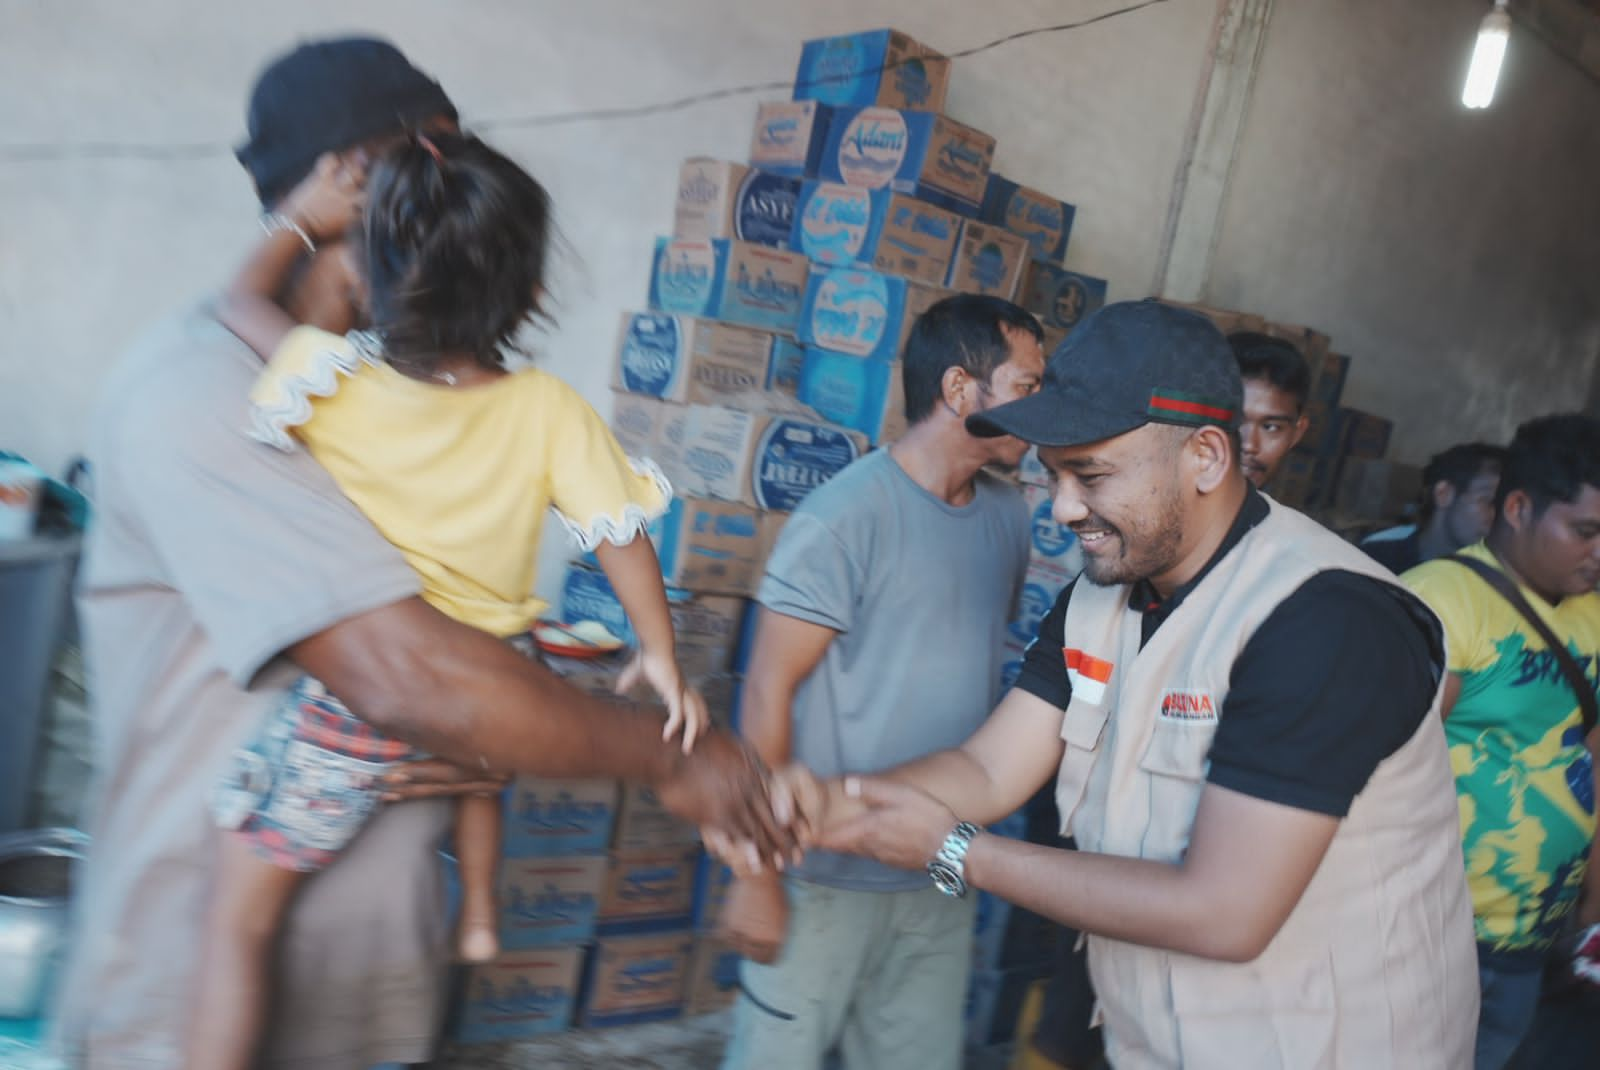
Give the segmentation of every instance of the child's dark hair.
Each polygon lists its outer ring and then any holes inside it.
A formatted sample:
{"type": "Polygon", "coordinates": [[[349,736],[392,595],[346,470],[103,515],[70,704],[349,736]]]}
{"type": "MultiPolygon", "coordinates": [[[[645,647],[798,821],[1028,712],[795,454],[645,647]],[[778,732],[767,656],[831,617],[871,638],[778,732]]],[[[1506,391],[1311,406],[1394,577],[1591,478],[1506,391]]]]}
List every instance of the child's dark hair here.
{"type": "Polygon", "coordinates": [[[543,187],[519,166],[477,138],[453,134],[418,134],[383,156],[369,178],[364,219],[365,270],[372,328],[381,337],[386,355],[398,363],[428,367],[444,353],[469,353],[483,366],[501,368],[502,355],[526,320],[538,314],[551,229],[549,197],[543,187]]]}

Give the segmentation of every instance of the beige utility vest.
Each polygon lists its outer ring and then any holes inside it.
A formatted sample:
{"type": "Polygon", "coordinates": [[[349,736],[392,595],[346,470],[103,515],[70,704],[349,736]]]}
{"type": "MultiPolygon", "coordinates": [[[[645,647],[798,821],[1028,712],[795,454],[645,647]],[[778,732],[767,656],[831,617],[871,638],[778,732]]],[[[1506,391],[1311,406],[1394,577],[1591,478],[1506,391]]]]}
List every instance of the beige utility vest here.
{"type": "MultiPolygon", "coordinates": [[[[1118,1070],[1149,1067],[1372,1070],[1470,1067],[1478,1007],[1478,976],[1453,781],[1436,698],[1414,736],[1381,764],[1354,801],[1305,893],[1267,949],[1249,964],[1222,962],[1090,936],[1090,971],[1104,1016],[1109,1057],[1118,1070]]],[[[1321,570],[1341,569],[1396,583],[1382,567],[1305,516],[1272,503],[1269,515],[1221,559],[1140,650],[1141,613],[1129,607],[1129,587],[1075,586],[1065,619],[1065,653],[1074,689],[1060,731],[1066,744],[1056,790],[1063,828],[1083,850],[1176,863],[1184,857],[1235,661],[1259,625],[1295,590],[1321,570]]]]}

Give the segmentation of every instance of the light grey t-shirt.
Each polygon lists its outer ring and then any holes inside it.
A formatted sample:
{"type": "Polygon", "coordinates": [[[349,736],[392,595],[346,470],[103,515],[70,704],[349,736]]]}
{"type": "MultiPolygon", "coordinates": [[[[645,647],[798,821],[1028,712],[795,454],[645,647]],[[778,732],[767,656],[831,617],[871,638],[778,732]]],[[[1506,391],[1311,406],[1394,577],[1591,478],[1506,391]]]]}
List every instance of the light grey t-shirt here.
{"type": "MultiPolygon", "coordinates": [[[[980,475],[973,502],[955,508],[915,483],[884,449],[859,460],[812,493],[784,526],[757,596],[768,610],[837,630],[820,664],[799,688],[794,702],[793,758],[823,776],[877,772],[964,742],[985,719],[998,699],[1005,629],[1020,590],[1027,562],[1030,521],[1020,492],[1002,480],[980,475]]],[[[928,878],[867,860],[814,851],[794,873],[804,879],[843,888],[887,891],[925,887],[928,878]]]]}
{"type": "MultiPolygon", "coordinates": [[[[96,764],[88,830],[94,839],[75,896],[75,940],[58,1012],[57,1037],[71,1066],[102,1070],[164,1070],[178,1065],[218,836],[210,816],[210,796],[231,750],[297,674],[280,652],[346,618],[419,593],[414,572],[305,452],[282,453],[246,438],[247,394],[261,367],[254,355],[211,318],[197,312],[163,324],[114,366],[94,416],[89,454],[97,493],[79,592],[93,708],[96,764]]],[[[335,863],[306,882],[281,935],[278,985],[263,1066],[327,1070],[427,1059],[442,1006],[448,946],[439,865],[433,848],[448,827],[449,805],[417,801],[382,810],[335,863]]]]}

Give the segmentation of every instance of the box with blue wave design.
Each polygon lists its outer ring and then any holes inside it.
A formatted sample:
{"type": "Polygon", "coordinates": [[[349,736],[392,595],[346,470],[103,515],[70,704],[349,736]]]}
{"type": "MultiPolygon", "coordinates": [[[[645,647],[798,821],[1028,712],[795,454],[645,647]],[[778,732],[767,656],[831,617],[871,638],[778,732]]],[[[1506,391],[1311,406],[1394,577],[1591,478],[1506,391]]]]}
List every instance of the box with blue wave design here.
{"type": "Polygon", "coordinates": [[[601,933],[659,931],[668,927],[688,928],[692,915],[695,880],[699,851],[697,847],[680,845],[612,852],[598,912],[598,926],[601,933]]]}
{"type": "Polygon", "coordinates": [[[955,250],[962,219],[954,213],[927,202],[887,189],[870,190],[841,183],[812,180],[803,184],[796,212],[790,247],[818,263],[834,266],[862,266],[938,286],[944,284],[955,250]]]}
{"type": "Polygon", "coordinates": [[[771,174],[810,178],[815,177],[834,109],[815,101],[765,102],[759,106],[749,156],[751,165],[771,174]]]}
{"type": "Polygon", "coordinates": [[[1001,226],[1028,240],[1030,259],[1058,264],[1065,255],[1076,211],[1075,206],[995,174],[990,175],[979,219],[1001,226]]]}
{"type": "Polygon", "coordinates": [[[816,177],[868,189],[884,189],[910,194],[966,216],[976,216],[983,201],[995,148],[995,138],[940,114],[879,108],[838,109],[832,117],[816,177]]]}
{"type": "Polygon", "coordinates": [[[798,334],[802,343],[857,357],[896,360],[906,330],[907,280],[873,271],[838,268],[813,272],[806,292],[798,334]]]}
{"type": "Polygon", "coordinates": [[[865,359],[808,346],[801,375],[799,399],[829,421],[864,434],[875,445],[893,441],[906,430],[900,363],[872,358],[865,359]]]}
{"type": "Polygon", "coordinates": [[[599,1028],[678,1018],[683,1012],[694,942],[692,933],[684,931],[651,935],[614,936],[600,939],[591,956],[584,984],[584,995],[579,1020],[584,1027],[599,1028]]]}
{"type": "Polygon", "coordinates": [[[662,238],[656,242],[649,293],[651,310],[668,313],[708,318],[769,331],[793,334],[797,326],[809,272],[809,262],[800,254],[753,243],[728,240],[677,240],[662,238]]]}
{"type": "Polygon", "coordinates": [[[596,928],[600,898],[608,870],[608,858],[603,854],[588,856],[502,860],[499,879],[500,916],[499,931],[502,948],[516,950],[584,943],[592,938],[596,928]]]}
{"type": "Polygon", "coordinates": [[[950,59],[903,33],[892,29],[884,29],[808,41],[803,45],[794,92],[795,100],[813,99],[835,106],[880,106],[934,112],[942,111],[948,86],[950,59]]]}
{"type": "Polygon", "coordinates": [[[456,1041],[465,1044],[511,1041],[564,1030],[572,1025],[585,949],[568,947],[526,952],[506,952],[492,963],[471,967],[467,977],[454,1031],[456,1041]]]}

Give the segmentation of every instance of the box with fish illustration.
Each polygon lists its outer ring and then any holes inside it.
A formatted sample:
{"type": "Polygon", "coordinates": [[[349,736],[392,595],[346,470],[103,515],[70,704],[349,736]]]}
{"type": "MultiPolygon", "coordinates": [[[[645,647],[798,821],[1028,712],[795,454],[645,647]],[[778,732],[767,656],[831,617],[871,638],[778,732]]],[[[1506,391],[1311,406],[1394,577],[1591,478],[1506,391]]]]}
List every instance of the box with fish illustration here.
{"type": "Polygon", "coordinates": [[[689,926],[692,914],[695,873],[699,850],[694,846],[680,845],[612,852],[600,900],[597,923],[601,932],[657,930],[672,925],[689,926]]]}
{"type": "Polygon", "coordinates": [[[1027,240],[1031,259],[1059,264],[1065,255],[1076,211],[1075,206],[992,173],[988,180],[979,218],[986,222],[1002,226],[1027,240]]]}
{"type": "Polygon", "coordinates": [[[998,297],[1011,302],[1016,296],[1024,270],[1029,262],[1025,239],[999,226],[968,220],[963,223],[946,282],[947,286],[956,291],[998,297]]]}
{"type": "Polygon", "coordinates": [[[491,963],[472,966],[467,973],[454,1030],[455,1039],[464,1045],[518,1040],[568,1029],[573,1019],[585,949],[570,947],[506,953],[491,963]]]}
{"type": "Polygon", "coordinates": [[[751,165],[771,174],[808,178],[815,177],[834,109],[815,101],[786,101],[759,104],[749,157],[751,165]]]}
{"type": "Polygon", "coordinates": [[[954,213],[907,195],[885,189],[871,190],[839,183],[813,180],[804,184],[796,214],[791,247],[818,263],[833,266],[862,266],[938,286],[944,285],[956,247],[961,218],[954,213]]]}
{"type": "Polygon", "coordinates": [[[641,935],[618,935],[601,938],[591,954],[583,987],[584,995],[579,1020],[581,1025],[592,1029],[677,1018],[683,1013],[694,941],[693,934],[687,931],[641,935]]]}
{"type": "Polygon", "coordinates": [[[655,311],[721,320],[762,330],[793,334],[796,328],[809,274],[809,263],[802,254],[753,243],[723,239],[681,240],[662,238],[657,241],[650,284],[650,308],[655,311]]]}
{"type": "Polygon", "coordinates": [[[818,168],[818,178],[869,189],[885,189],[910,194],[967,216],[975,216],[983,200],[995,146],[995,138],[943,115],[883,108],[839,109],[833,116],[818,168]]]}
{"type": "Polygon", "coordinates": [[[865,359],[808,346],[800,385],[799,398],[830,422],[863,433],[872,444],[892,441],[905,432],[906,424],[899,363],[872,358],[865,359]]]}
{"type": "Polygon", "coordinates": [[[593,937],[597,923],[600,895],[607,875],[608,859],[604,854],[529,859],[503,858],[499,876],[500,921],[499,932],[503,949],[524,950],[539,947],[570,945],[586,942],[593,937]]]}
{"type": "Polygon", "coordinates": [[[948,84],[950,59],[897,30],[879,30],[814,40],[804,43],[794,89],[795,100],[816,100],[833,106],[884,107],[933,112],[943,110],[948,84]]]}
{"type": "Polygon", "coordinates": [[[1018,303],[1036,316],[1047,330],[1070,331],[1085,317],[1105,304],[1108,284],[1102,279],[1070,271],[1055,265],[1036,261],[1031,263],[1024,277],[1021,298],[1018,303]]]}
{"type": "Polygon", "coordinates": [[[515,778],[506,793],[503,855],[507,858],[544,857],[603,852],[609,845],[616,812],[618,786],[615,780],[546,778],[525,775],[515,778]]]}
{"type": "Polygon", "coordinates": [[[801,180],[797,177],[777,175],[734,162],[702,157],[686,159],[680,170],[673,234],[676,239],[703,240],[722,238],[786,248],[789,242],[801,180]]]}
{"type": "Polygon", "coordinates": [[[648,312],[635,312],[622,315],[614,384],[618,390],[651,396],[665,401],[707,404],[742,402],[765,389],[775,336],[766,332],[707,319],[648,312]]]}
{"type": "Polygon", "coordinates": [[[903,279],[869,270],[834,268],[813,272],[805,298],[799,329],[799,339],[805,344],[853,356],[897,360],[907,328],[907,282],[903,279]]]}

